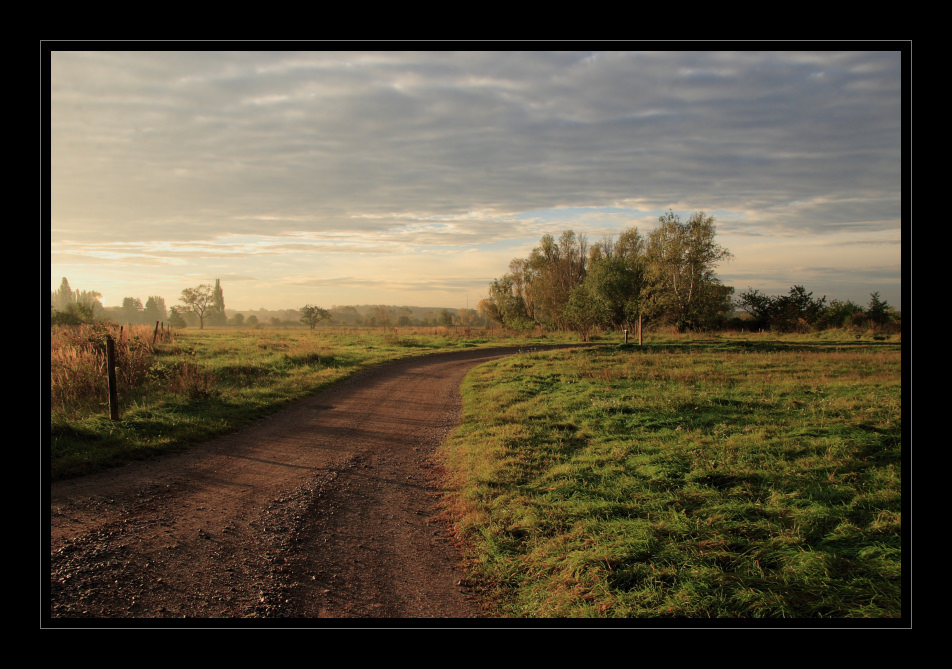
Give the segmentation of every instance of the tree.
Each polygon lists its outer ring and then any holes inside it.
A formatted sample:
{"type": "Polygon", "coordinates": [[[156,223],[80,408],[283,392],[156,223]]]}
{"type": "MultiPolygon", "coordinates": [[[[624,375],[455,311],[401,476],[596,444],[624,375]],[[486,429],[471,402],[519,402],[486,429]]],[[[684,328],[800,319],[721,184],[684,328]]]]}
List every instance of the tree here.
{"type": "Polygon", "coordinates": [[[578,285],[571,291],[563,311],[563,315],[567,327],[579,334],[583,341],[587,341],[593,331],[604,322],[605,316],[598,302],[594,297],[592,293],[591,285],[586,282],[578,285]]]}
{"type": "Polygon", "coordinates": [[[863,308],[849,300],[844,301],[833,299],[823,311],[817,323],[818,329],[844,328],[857,327],[862,326],[866,319],[863,308]]]}
{"type": "Polygon", "coordinates": [[[132,297],[124,297],[122,305],[122,312],[124,321],[129,324],[140,324],[142,321],[143,307],[141,299],[132,297]]]}
{"type": "Polygon", "coordinates": [[[409,306],[403,305],[396,310],[396,321],[397,325],[403,327],[411,325],[413,322],[413,313],[409,306]]]}
{"type": "Polygon", "coordinates": [[[524,299],[518,294],[515,288],[516,282],[511,274],[507,274],[500,278],[495,280],[490,284],[489,297],[480,306],[486,315],[506,327],[516,330],[525,330],[531,327],[532,321],[526,312],[524,299]]]}
{"type": "Polygon", "coordinates": [[[216,279],[212,295],[212,302],[207,314],[207,318],[210,325],[223,325],[227,323],[223,293],[219,279],[216,279]]]}
{"type": "Polygon", "coordinates": [[[660,226],[649,234],[645,250],[647,287],[645,304],[649,312],[681,330],[707,328],[730,308],[729,299],[732,289],[722,288],[714,270],[719,264],[732,258],[732,254],[714,241],[716,232],[714,216],[705,216],[703,211],[696,212],[686,222],[682,222],[679,216],[670,211],[659,218],[660,226]]]}
{"type": "Polygon", "coordinates": [[[787,296],[780,297],[777,301],[778,312],[775,317],[780,319],[782,329],[791,330],[791,329],[800,330],[808,329],[817,323],[825,307],[826,297],[818,299],[812,298],[812,292],[807,292],[803,286],[795,285],[790,290],[787,296]]]}
{"type": "Polygon", "coordinates": [[[70,288],[67,278],[63,276],[59,289],[51,292],[51,317],[56,312],[64,312],[64,316],[59,316],[57,322],[64,323],[68,322],[89,323],[104,315],[105,310],[100,300],[102,296],[98,291],[75,290],[70,288]]]}
{"type": "Polygon", "coordinates": [[[192,288],[187,288],[182,291],[180,301],[187,307],[186,311],[193,313],[199,318],[200,325],[200,329],[204,329],[205,319],[209,312],[213,308],[214,300],[214,292],[212,288],[209,284],[202,284],[192,288]]]}
{"type": "Polygon", "coordinates": [[[593,247],[587,275],[582,285],[586,289],[582,292],[590,302],[598,325],[619,328],[632,329],[642,312],[642,295],[645,281],[644,260],[644,241],[636,228],[630,228],[623,233],[617,242],[607,239],[593,247]]]}
{"type": "Polygon", "coordinates": [[[392,311],[384,305],[380,305],[376,307],[371,318],[373,325],[384,327],[390,327],[392,323],[392,311]]]}
{"type": "Polygon", "coordinates": [[[520,322],[540,323],[561,329],[570,328],[586,333],[596,326],[631,327],[643,317],[656,317],[681,329],[709,329],[722,323],[730,313],[733,288],[721,284],[714,271],[718,264],[731,258],[731,254],[715,242],[714,218],[698,212],[684,223],[672,211],[660,218],[661,225],[645,239],[633,228],[624,231],[617,241],[608,238],[589,247],[585,237],[567,229],[557,240],[545,234],[526,260],[514,259],[509,266],[509,273],[492,282],[487,302],[480,304],[480,312],[508,327],[520,322]]]}
{"type": "Polygon", "coordinates": [[[324,320],[329,320],[331,316],[329,311],[320,307],[310,305],[306,305],[299,310],[300,314],[300,322],[307,325],[313,330],[317,324],[324,320]]]}
{"type": "Polygon", "coordinates": [[[767,327],[777,332],[803,331],[817,325],[828,311],[825,305],[826,297],[815,299],[803,286],[794,285],[787,295],[771,297],[752,289],[740,294],[736,304],[754,318],[754,327],[767,327]]]}
{"type": "Polygon", "coordinates": [[[105,310],[101,302],[102,294],[97,291],[78,290],[74,292],[76,304],[80,304],[87,305],[91,310],[94,317],[100,317],[104,314],[105,310]]]}
{"type": "Polygon", "coordinates": [[[167,321],[168,317],[164,298],[157,296],[149,296],[145,304],[142,316],[145,323],[150,324],[167,321]]]}
{"type": "Polygon", "coordinates": [[[739,294],[736,305],[750,315],[753,321],[751,325],[754,329],[762,329],[770,327],[770,322],[774,309],[774,298],[769,296],[749,287],[748,291],[739,294]]]}
{"type": "Polygon", "coordinates": [[[169,310],[169,323],[170,327],[187,327],[187,322],[183,314],[184,308],[174,305],[169,310]]]}
{"type": "Polygon", "coordinates": [[[534,322],[536,318],[536,298],[539,291],[529,290],[533,285],[536,272],[526,259],[516,258],[509,263],[509,272],[506,276],[510,279],[509,289],[520,305],[520,319],[528,319],[534,322]]]}
{"type": "Polygon", "coordinates": [[[573,290],[584,280],[590,255],[586,238],[568,229],[557,240],[549,234],[543,235],[538,246],[534,248],[527,259],[517,258],[510,262],[508,273],[491,283],[489,296],[485,302],[480,304],[480,314],[515,330],[527,330],[539,322],[561,329],[570,326],[571,319],[567,313],[569,298],[573,290]]]}
{"type": "Polygon", "coordinates": [[[51,301],[52,307],[56,310],[65,310],[71,304],[75,303],[76,299],[66,277],[63,276],[59,289],[51,292],[51,301]]]}
{"type": "Polygon", "coordinates": [[[479,324],[479,315],[475,309],[465,308],[459,308],[456,316],[458,324],[469,327],[479,324]]]}
{"type": "Polygon", "coordinates": [[[331,309],[331,319],[336,323],[350,325],[359,325],[363,322],[363,318],[354,306],[333,306],[331,309]]]}
{"type": "Polygon", "coordinates": [[[75,302],[67,305],[64,309],[51,312],[51,324],[56,325],[77,325],[94,322],[94,313],[92,304],[83,302],[75,302]]]}
{"type": "Polygon", "coordinates": [[[495,302],[489,298],[484,298],[478,302],[477,309],[480,316],[485,319],[493,321],[502,325],[503,321],[502,317],[495,302]]]}
{"type": "Polygon", "coordinates": [[[587,241],[584,235],[578,235],[572,230],[565,230],[557,242],[550,234],[543,235],[538,246],[530,254],[523,267],[522,290],[518,290],[520,280],[513,274],[514,286],[517,290],[516,295],[522,297],[527,317],[536,322],[541,322],[561,329],[568,326],[568,320],[565,312],[571,292],[585,277],[589,254],[587,241]]]}
{"type": "Polygon", "coordinates": [[[877,325],[884,325],[888,323],[890,319],[891,306],[885,300],[881,300],[879,292],[870,293],[870,300],[866,310],[866,314],[870,321],[877,325]]]}

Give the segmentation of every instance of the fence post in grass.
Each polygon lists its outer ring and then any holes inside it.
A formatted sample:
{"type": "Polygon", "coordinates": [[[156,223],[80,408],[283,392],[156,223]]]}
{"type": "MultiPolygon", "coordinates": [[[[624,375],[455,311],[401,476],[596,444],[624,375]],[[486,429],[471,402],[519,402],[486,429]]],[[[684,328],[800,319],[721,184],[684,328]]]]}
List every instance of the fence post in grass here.
{"type": "Polygon", "coordinates": [[[153,345],[155,344],[157,336],[159,329],[159,322],[157,319],[155,326],[153,337],[153,345]]]}
{"type": "Polygon", "coordinates": [[[625,345],[629,344],[628,343],[628,331],[626,328],[624,331],[625,340],[624,341],[625,345]]]}
{"type": "Polygon", "coordinates": [[[642,316],[639,312],[638,333],[638,338],[639,346],[643,345],[642,344],[642,316]]]}
{"type": "Polygon", "coordinates": [[[113,338],[107,334],[106,338],[107,370],[109,394],[109,400],[110,416],[111,420],[119,420],[118,400],[116,376],[115,365],[115,344],[113,338]]]}

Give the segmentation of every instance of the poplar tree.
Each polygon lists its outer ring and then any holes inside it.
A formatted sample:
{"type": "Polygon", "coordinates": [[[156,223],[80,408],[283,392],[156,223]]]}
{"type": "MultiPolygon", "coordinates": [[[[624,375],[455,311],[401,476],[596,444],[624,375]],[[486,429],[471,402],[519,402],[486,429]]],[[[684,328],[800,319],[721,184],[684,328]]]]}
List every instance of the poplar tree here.
{"type": "Polygon", "coordinates": [[[64,310],[69,305],[75,302],[75,297],[66,277],[63,276],[59,289],[51,293],[51,302],[54,309],[59,310],[64,310]]]}
{"type": "Polygon", "coordinates": [[[225,313],[225,307],[222,288],[221,289],[220,280],[216,278],[212,298],[212,302],[208,317],[209,323],[213,325],[224,325],[227,321],[225,313]]]}

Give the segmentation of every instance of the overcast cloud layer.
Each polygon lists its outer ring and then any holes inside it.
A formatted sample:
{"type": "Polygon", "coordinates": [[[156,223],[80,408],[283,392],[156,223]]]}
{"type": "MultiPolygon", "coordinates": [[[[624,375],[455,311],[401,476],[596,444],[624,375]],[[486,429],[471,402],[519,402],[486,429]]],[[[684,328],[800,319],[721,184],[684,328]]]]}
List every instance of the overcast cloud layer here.
{"type": "Polygon", "coordinates": [[[51,53],[51,290],[66,276],[74,289],[99,290],[107,307],[127,297],[161,295],[171,307],[184,288],[221,279],[227,307],[237,309],[380,303],[473,308],[513,257],[524,257],[543,235],[571,228],[595,241],[634,225],[647,233],[668,208],[685,218],[698,209],[717,217],[719,241],[736,256],[718,272],[726,284],[779,295],[798,283],[819,295],[866,303],[872,291],[901,307],[902,109],[901,53],[507,52],[297,53],[55,52],[51,53]]]}

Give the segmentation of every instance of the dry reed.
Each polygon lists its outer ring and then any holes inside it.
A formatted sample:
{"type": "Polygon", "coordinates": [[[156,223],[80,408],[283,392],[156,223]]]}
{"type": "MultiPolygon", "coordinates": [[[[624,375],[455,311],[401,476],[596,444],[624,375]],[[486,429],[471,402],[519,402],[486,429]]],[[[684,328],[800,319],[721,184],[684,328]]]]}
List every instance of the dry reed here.
{"type": "Polygon", "coordinates": [[[87,411],[108,402],[108,387],[106,369],[106,337],[111,336],[114,341],[117,385],[120,392],[129,392],[145,383],[154,364],[153,329],[147,326],[118,326],[114,324],[97,323],[75,326],[51,326],[50,395],[52,411],[67,413],[87,411]]]}

